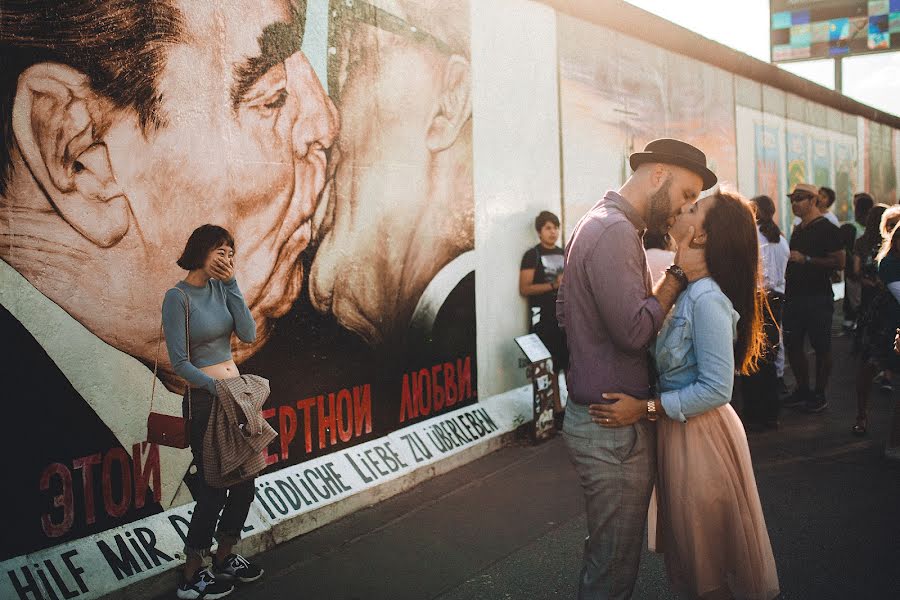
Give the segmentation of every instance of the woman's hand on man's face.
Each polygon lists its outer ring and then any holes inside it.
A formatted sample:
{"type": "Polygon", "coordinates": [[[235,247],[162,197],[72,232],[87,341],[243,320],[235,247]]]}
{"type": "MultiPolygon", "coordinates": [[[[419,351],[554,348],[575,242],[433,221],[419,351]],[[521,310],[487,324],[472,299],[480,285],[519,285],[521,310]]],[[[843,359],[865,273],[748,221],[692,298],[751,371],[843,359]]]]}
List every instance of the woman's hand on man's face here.
{"type": "Polygon", "coordinates": [[[676,255],[674,259],[674,264],[681,267],[690,282],[696,281],[708,274],[705,256],[705,247],[697,247],[692,244],[695,234],[695,228],[691,225],[680,238],[675,240],[677,245],[676,255]]]}

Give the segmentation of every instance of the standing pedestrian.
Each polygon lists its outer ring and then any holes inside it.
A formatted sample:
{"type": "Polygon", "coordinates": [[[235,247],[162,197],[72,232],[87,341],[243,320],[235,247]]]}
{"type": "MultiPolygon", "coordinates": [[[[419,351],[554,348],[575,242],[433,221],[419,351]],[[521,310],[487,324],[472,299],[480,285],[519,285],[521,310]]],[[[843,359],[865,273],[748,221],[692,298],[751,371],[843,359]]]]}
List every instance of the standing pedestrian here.
{"type": "MultiPolygon", "coordinates": [[[[860,324],[861,336],[861,349],[860,360],[857,376],[857,411],[856,422],[852,429],[853,434],[861,436],[866,434],[869,403],[869,393],[872,381],[879,370],[886,372],[897,372],[900,368],[900,359],[892,350],[892,342],[896,329],[900,323],[900,228],[896,225],[889,231],[885,231],[882,244],[875,258],[878,279],[874,295],[860,324]]],[[[889,214],[887,210],[883,216],[882,221],[888,220],[889,214]]]]}
{"type": "Polygon", "coordinates": [[[856,242],[864,233],[869,211],[874,207],[874,199],[864,191],[854,195],[853,201],[854,211],[854,218],[850,225],[854,228],[853,243],[846,249],[848,258],[845,270],[845,319],[843,325],[846,330],[854,330],[858,319],[861,301],[861,285],[853,259],[856,242]]]}
{"type": "Polygon", "coordinates": [[[256,339],[256,325],[234,276],[235,241],[228,231],[215,225],[203,225],[193,231],[177,264],[189,274],[166,293],[162,308],[162,314],[167,350],[175,373],[187,381],[189,387],[183,402],[183,413],[190,423],[190,445],[197,470],[191,490],[196,503],[189,526],[184,550],[186,558],[181,580],[176,593],[178,598],[189,600],[201,598],[213,600],[227,596],[233,591],[233,581],[250,582],[261,578],[263,570],[232,550],[239,539],[255,494],[255,484],[252,478],[225,489],[211,487],[203,477],[204,438],[213,404],[218,401],[217,381],[240,376],[231,351],[231,333],[247,344],[256,339]],[[201,569],[205,556],[209,554],[214,531],[218,544],[212,567],[201,569]]]}
{"type": "Polygon", "coordinates": [[[525,252],[520,264],[519,293],[528,299],[530,316],[530,331],[538,335],[551,354],[555,374],[554,414],[558,429],[562,424],[562,417],[564,413],[559,392],[559,377],[561,372],[568,368],[569,356],[565,336],[558,323],[556,309],[557,292],[563,279],[564,251],[556,245],[560,235],[560,220],[553,212],[543,211],[535,219],[534,226],[539,238],[539,243],[525,252]]]}
{"type": "Polygon", "coordinates": [[[748,431],[759,431],[767,429],[777,429],[780,404],[777,388],[777,377],[775,361],[780,347],[780,331],[785,288],[785,273],[790,253],[789,244],[774,221],[775,207],[773,200],[767,196],[756,196],[751,201],[755,209],[760,260],[762,271],[761,284],[768,300],[769,310],[763,313],[766,350],[760,357],[757,371],[741,377],[744,414],[748,431]]]}
{"type": "Polygon", "coordinates": [[[689,282],[703,275],[703,250],[682,245],[666,274],[653,288],[641,239],[644,229],[665,234],[684,205],[696,201],[701,191],[715,185],[716,177],[706,166],[706,156],[698,149],[680,140],[662,139],[649,142],[644,151],[630,155],[630,164],[634,172],[618,191],[610,191],[580,220],[566,248],[566,272],[557,302],[558,317],[567,335],[571,364],[566,376],[570,394],[562,433],[585,494],[588,530],[578,584],[578,599],[625,599],[631,596],[637,575],[648,506],[656,470],[655,428],[649,420],[643,419],[627,427],[603,430],[591,420],[588,405],[605,402],[603,394],[617,389],[645,401],[645,411],[653,410],[651,380],[648,351],[668,311],[689,282]]]}
{"type": "Polygon", "coordinates": [[[832,365],[831,340],[831,322],[834,308],[831,273],[844,267],[845,255],[841,244],[838,227],[823,217],[817,206],[819,188],[799,182],[788,196],[794,213],[802,220],[792,233],[790,241],[790,254],[786,274],[784,317],[784,338],[787,356],[798,385],[784,405],[803,408],[807,412],[817,413],[827,408],[826,388],[832,365]],[[805,352],[805,341],[807,337],[815,353],[815,392],[810,392],[810,374],[805,352]]]}

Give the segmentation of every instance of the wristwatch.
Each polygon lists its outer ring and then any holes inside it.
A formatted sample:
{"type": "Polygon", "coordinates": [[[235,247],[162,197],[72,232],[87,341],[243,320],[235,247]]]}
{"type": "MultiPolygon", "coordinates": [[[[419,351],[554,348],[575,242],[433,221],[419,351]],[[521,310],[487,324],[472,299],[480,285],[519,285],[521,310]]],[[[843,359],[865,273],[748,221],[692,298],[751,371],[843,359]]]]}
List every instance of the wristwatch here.
{"type": "Polygon", "coordinates": [[[682,288],[686,288],[689,282],[686,274],[680,266],[673,264],[666,269],[666,273],[671,275],[678,281],[682,288]]]}
{"type": "Polygon", "coordinates": [[[658,414],[656,409],[655,400],[647,400],[647,417],[648,421],[655,422],[658,418],[658,414]]]}

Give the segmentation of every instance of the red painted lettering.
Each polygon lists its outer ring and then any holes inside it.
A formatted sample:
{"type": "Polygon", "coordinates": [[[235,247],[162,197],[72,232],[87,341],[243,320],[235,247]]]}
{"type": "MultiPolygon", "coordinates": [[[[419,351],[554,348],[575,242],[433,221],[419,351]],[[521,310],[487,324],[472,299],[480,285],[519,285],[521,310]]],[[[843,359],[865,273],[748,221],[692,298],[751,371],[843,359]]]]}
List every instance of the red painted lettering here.
{"type": "Polygon", "coordinates": [[[440,381],[441,365],[436,365],[431,368],[431,384],[433,404],[433,408],[435,412],[440,411],[444,406],[444,399],[445,395],[443,386],[440,381]]]}
{"type": "Polygon", "coordinates": [[[53,520],[50,514],[42,514],[42,527],[45,534],[49,537],[60,537],[68,532],[74,521],[74,508],[72,478],[69,469],[60,463],[53,463],[43,470],[40,481],[40,490],[45,491],[50,489],[50,479],[57,476],[61,484],[61,492],[53,497],[53,507],[62,509],[62,519],[58,522],[53,520]]]}
{"type": "Polygon", "coordinates": [[[132,487],[131,474],[129,466],[130,460],[127,454],[123,448],[113,448],[106,453],[103,461],[102,474],[102,491],[105,509],[108,515],[118,518],[124,515],[130,506],[131,502],[132,487]],[[112,475],[114,462],[118,463],[119,479],[121,491],[121,496],[117,503],[113,496],[113,479],[112,475]]]}
{"type": "MultiPolygon", "coordinates": [[[[279,459],[278,455],[270,453],[267,446],[263,451],[265,455],[265,461],[267,466],[277,463],[279,459]]],[[[273,406],[273,408],[263,409],[262,414],[263,418],[268,421],[276,416],[276,410],[273,406]]]]}
{"type": "Polygon", "coordinates": [[[308,398],[297,402],[297,408],[303,411],[304,432],[305,446],[306,453],[312,452],[312,436],[311,413],[311,409],[316,403],[316,398],[308,398]]]}
{"type": "Polygon", "coordinates": [[[337,393],[336,408],[336,417],[338,434],[342,442],[348,442],[352,438],[353,428],[353,422],[352,418],[353,412],[353,399],[350,391],[346,389],[342,389],[337,393]]]}
{"type": "Polygon", "coordinates": [[[448,362],[443,365],[444,384],[446,391],[446,406],[451,407],[455,405],[458,399],[458,394],[455,369],[454,365],[448,362]]]}
{"type": "Polygon", "coordinates": [[[101,453],[91,455],[78,458],[73,461],[73,469],[82,471],[82,478],[84,497],[86,520],[86,524],[93,524],[96,520],[96,513],[95,509],[92,466],[101,463],[101,453]]]}
{"type": "Polygon", "coordinates": [[[279,418],[279,434],[281,449],[281,460],[287,460],[289,456],[289,446],[296,434],[297,428],[297,417],[296,412],[292,406],[282,406],[278,408],[279,418]]]}
{"type": "MultiPolygon", "coordinates": [[[[430,414],[431,410],[431,403],[432,399],[431,394],[431,389],[430,372],[426,369],[421,369],[418,374],[419,393],[418,396],[420,414],[424,416],[430,414]],[[423,392],[427,392],[427,400],[426,398],[426,394],[423,392]]],[[[414,398],[416,391],[414,387],[414,398]]]]}
{"type": "Polygon", "coordinates": [[[139,509],[143,507],[145,503],[149,480],[152,476],[153,497],[155,502],[161,502],[161,476],[159,446],[147,442],[133,444],[133,463],[135,507],[139,509]],[[142,461],[146,449],[146,459],[142,461]]]}
{"type": "Polygon", "coordinates": [[[413,394],[410,385],[410,378],[409,374],[404,374],[402,383],[401,400],[400,417],[399,422],[402,423],[409,419],[418,417],[418,400],[421,396],[421,387],[416,385],[417,379],[413,373],[414,388],[416,386],[418,393],[418,399],[413,394]]]}
{"type": "Polygon", "coordinates": [[[471,362],[471,356],[464,359],[457,359],[457,366],[456,364],[458,383],[458,400],[462,402],[472,398],[471,362]]]}
{"type": "Polygon", "coordinates": [[[358,437],[364,433],[371,433],[372,429],[372,419],[371,390],[370,385],[367,384],[361,387],[356,385],[353,390],[354,412],[355,434],[358,437]]]}
{"type": "Polygon", "coordinates": [[[323,449],[327,447],[326,440],[326,429],[330,437],[330,444],[334,446],[337,442],[336,419],[334,403],[335,398],[333,392],[328,395],[328,411],[326,416],[325,396],[320,395],[318,398],[317,413],[318,419],[319,445],[319,449],[323,449]]]}

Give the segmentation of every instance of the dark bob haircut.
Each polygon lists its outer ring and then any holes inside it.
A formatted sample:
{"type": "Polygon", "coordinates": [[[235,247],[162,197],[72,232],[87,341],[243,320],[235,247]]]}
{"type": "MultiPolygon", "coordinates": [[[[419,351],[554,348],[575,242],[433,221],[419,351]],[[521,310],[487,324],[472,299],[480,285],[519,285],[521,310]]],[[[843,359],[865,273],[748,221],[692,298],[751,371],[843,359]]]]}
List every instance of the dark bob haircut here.
{"type": "Polygon", "coordinates": [[[225,229],[217,225],[205,224],[195,229],[190,236],[181,257],[177,261],[178,266],[189,271],[202,268],[210,252],[224,244],[230,246],[234,251],[235,245],[233,236],[225,229]]]}
{"type": "Polygon", "coordinates": [[[537,232],[541,231],[545,224],[549,222],[554,224],[556,227],[560,227],[560,221],[558,217],[553,213],[548,211],[542,211],[535,219],[535,228],[537,232]]]}

